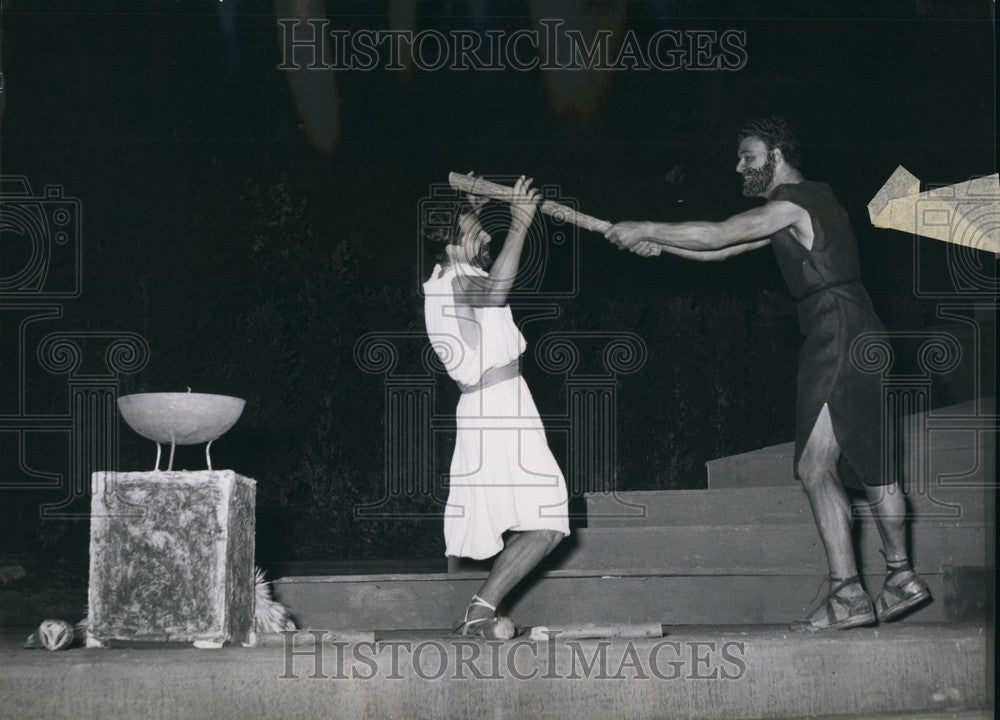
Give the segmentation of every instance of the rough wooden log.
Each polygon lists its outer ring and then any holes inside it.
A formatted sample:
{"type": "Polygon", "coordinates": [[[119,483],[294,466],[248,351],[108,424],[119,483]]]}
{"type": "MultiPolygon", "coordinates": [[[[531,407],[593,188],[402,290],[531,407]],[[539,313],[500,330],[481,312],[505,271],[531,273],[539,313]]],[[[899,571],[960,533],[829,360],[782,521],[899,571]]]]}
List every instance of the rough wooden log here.
{"type": "MultiPolygon", "coordinates": [[[[450,172],[449,177],[449,183],[454,189],[471,194],[506,202],[510,202],[513,194],[513,188],[490,182],[479,177],[450,172]]],[[[540,211],[553,217],[558,221],[567,222],[582,228],[603,234],[607,229],[611,227],[611,223],[585,214],[558,203],[548,200],[543,200],[538,207],[540,211]]]]}

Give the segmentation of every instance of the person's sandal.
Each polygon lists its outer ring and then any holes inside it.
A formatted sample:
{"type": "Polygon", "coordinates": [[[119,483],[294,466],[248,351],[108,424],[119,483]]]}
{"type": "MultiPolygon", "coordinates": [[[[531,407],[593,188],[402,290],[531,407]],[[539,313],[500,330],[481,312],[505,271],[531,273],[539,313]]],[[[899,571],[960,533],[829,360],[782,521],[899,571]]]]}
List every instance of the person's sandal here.
{"type": "Polygon", "coordinates": [[[931,598],[927,583],[914,573],[912,578],[899,584],[892,584],[891,580],[901,574],[912,571],[908,560],[898,560],[892,561],[886,560],[887,573],[882,590],[875,603],[875,611],[879,621],[884,622],[891,620],[931,598]]]}
{"type": "Polygon", "coordinates": [[[791,623],[789,627],[793,632],[810,633],[839,629],[845,629],[873,624],[877,621],[871,600],[866,593],[849,597],[837,594],[842,590],[852,585],[860,585],[860,579],[858,575],[848,578],[839,578],[830,576],[831,590],[825,603],[827,623],[815,622],[809,618],[791,623]],[[846,609],[846,615],[838,615],[838,609],[846,609]]]}
{"type": "Polygon", "coordinates": [[[481,637],[487,639],[494,639],[507,640],[518,635],[518,627],[506,617],[488,616],[469,620],[469,612],[475,606],[485,607],[495,613],[497,608],[475,594],[470,604],[466,609],[463,622],[452,631],[452,635],[481,637]]]}

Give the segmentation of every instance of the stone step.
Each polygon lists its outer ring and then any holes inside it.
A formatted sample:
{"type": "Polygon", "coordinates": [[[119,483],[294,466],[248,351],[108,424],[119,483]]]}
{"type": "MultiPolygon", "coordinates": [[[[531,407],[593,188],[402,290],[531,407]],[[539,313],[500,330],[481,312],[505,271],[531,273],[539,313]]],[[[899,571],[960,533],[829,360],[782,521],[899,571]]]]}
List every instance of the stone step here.
{"type": "MultiPolygon", "coordinates": [[[[953,483],[960,476],[970,483],[982,478],[992,483],[995,477],[994,467],[995,431],[988,421],[977,421],[975,416],[993,414],[995,405],[991,399],[982,399],[931,411],[918,420],[914,417],[909,418],[911,426],[922,430],[907,429],[904,444],[910,464],[905,473],[907,483],[913,486],[936,485],[943,476],[953,483]]],[[[706,462],[709,488],[764,487],[793,485],[797,483],[793,473],[794,443],[788,442],[706,462]]]]}
{"type": "MultiPolygon", "coordinates": [[[[508,612],[522,625],[544,625],[574,623],[660,623],[668,625],[713,624],[781,624],[805,616],[826,591],[822,573],[687,575],[642,573],[628,574],[554,570],[537,573],[516,589],[507,599],[508,612]]],[[[281,578],[272,584],[277,598],[291,609],[301,627],[379,630],[448,628],[460,620],[466,605],[485,579],[486,572],[413,575],[298,577],[281,578]]],[[[992,612],[992,575],[981,568],[946,568],[937,572],[923,574],[934,600],[905,617],[904,622],[960,621],[985,617],[992,612]]],[[[872,594],[880,591],[883,574],[867,576],[864,585],[872,594]]]]}
{"type": "MultiPolygon", "coordinates": [[[[592,570],[612,574],[628,573],[714,575],[739,573],[751,575],[808,574],[826,568],[826,558],[815,523],[791,525],[707,525],[589,528],[577,530],[546,559],[543,566],[564,570],[592,570]]],[[[914,524],[911,529],[911,560],[917,572],[934,572],[945,566],[983,566],[987,564],[987,530],[980,526],[914,524]]],[[[884,565],[877,528],[872,524],[855,525],[855,545],[859,550],[860,569],[864,572],[883,572],[884,565]]],[[[452,564],[452,570],[487,567],[490,561],[479,562],[460,559],[452,564]]]]}
{"type": "Polygon", "coordinates": [[[706,462],[708,488],[712,488],[781,486],[798,484],[793,472],[794,450],[794,442],[788,442],[706,462]]]}
{"type": "MultiPolygon", "coordinates": [[[[719,489],[646,491],[611,493],[587,493],[586,498],[588,528],[693,525],[794,524],[813,523],[813,516],[805,492],[797,482],[791,487],[739,487],[719,489]]],[[[917,524],[946,526],[957,525],[983,526],[992,515],[993,489],[984,482],[972,487],[937,486],[907,493],[908,518],[917,524]]],[[[863,523],[873,522],[869,505],[862,497],[852,499],[855,519],[863,523]]]]}
{"type": "MultiPolygon", "coordinates": [[[[917,478],[915,470],[908,470],[906,476],[911,483],[935,485],[942,476],[989,477],[992,465],[994,443],[982,433],[974,430],[936,432],[930,435],[926,458],[913,467],[925,468],[922,478],[917,478]]],[[[797,485],[793,470],[794,454],[794,443],[787,443],[706,462],[709,488],[763,487],[797,485]]]]}
{"type": "Polygon", "coordinates": [[[109,648],[54,653],[21,651],[18,638],[0,648],[5,718],[93,719],[112,720],[141,717],[242,719],[255,717],[292,718],[461,718],[496,717],[543,720],[571,717],[581,720],[674,718],[750,720],[825,716],[870,717],[881,712],[914,719],[924,712],[959,713],[967,720],[991,707],[989,634],[983,625],[906,625],[802,637],[774,627],[671,627],[663,639],[485,643],[410,632],[381,638],[379,642],[308,648],[262,647],[250,649],[229,646],[218,650],[109,648]]]}

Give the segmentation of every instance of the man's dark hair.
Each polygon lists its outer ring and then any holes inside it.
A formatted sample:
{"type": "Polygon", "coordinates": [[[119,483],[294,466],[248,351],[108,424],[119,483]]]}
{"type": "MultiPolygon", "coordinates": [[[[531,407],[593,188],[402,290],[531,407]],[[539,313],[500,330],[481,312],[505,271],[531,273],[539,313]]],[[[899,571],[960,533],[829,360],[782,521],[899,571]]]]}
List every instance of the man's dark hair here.
{"type": "Polygon", "coordinates": [[[796,169],[801,169],[801,162],[798,135],[794,127],[781,116],[771,116],[751,119],[745,123],[739,134],[739,142],[753,135],[763,141],[769,151],[776,148],[780,149],[786,162],[796,169]]]}

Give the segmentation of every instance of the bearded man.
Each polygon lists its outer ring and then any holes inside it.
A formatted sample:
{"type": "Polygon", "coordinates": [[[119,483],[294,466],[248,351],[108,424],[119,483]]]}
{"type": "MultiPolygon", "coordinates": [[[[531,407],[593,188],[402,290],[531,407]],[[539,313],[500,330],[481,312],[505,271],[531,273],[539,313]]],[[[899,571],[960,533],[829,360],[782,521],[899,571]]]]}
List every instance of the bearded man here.
{"type": "Polygon", "coordinates": [[[784,279],[797,302],[798,321],[804,341],[799,358],[794,469],[808,496],[828,560],[830,589],[828,597],[810,616],[791,625],[792,631],[807,632],[855,627],[895,618],[931,597],[926,583],[911,570],[905,540],[905,500],[896,482],[882,474],[880,379],[853,366],[849,349],[861,333],[885,331],[861,282],[856,242],[849,217],[828,185],[804,179],[801,170],[796,132],[780,117],[750,120],[740,133],[737,172],[743,176],[743,194],[768,200],[765,205],[718,222],[622,222],[605,232],[610,242],[647,257],[663,251],[693,260],[720,260],[770,244],[784,279]],[[855,562],[851,531],[851,507],[844,485],[865,491],[872,508],[884,548],[888,573],[874,605],[861,584],[855,562]]]}

